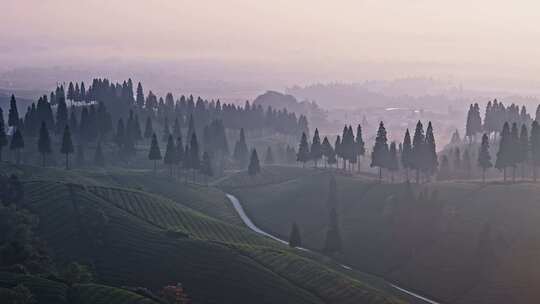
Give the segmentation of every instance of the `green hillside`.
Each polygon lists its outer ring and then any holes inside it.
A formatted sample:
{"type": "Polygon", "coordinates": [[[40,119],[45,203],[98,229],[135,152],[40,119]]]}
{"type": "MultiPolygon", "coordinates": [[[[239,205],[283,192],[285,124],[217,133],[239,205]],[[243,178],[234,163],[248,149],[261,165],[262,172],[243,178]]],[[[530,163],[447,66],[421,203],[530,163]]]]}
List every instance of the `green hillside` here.
{"type": "Polygon", "coordinates": [[[97,284],[77,284],[70,287],[64,283],[50,279],[29,275],[16,274],[4,272],[0,272],[0,294],[6,295],[12,292],[14,287],[21,284],[28,288],[31,292],[36,303],[43,304],[106,304],[112,303],[119,304],[129,304],[133,303],[146,304],[156,304],[159,303],[149,298],[124,289],[111,287],[97,284]]]}
{"type": "MultiPolygon", "coordinates": [[[[507,184],[495,182],[484,185],[477,182],[440,182],[421,185],[391,184],[379,184],[371,179],[337,175],[340,224],[344,241],[344,253],[339,259],[362,270],[380,275],[405,287],[450,303],[526,303],[540,295],[535,287],[540,281],[540,270],[535,266],[540,260],[538,245],[540,234],[538,229],[540,185],[531,183],[507,184]]],[[[236,195],[243,204],[246,211],[258,226],[284,238],[288,236],[292,222],[296,221],[300,227],[303,240],[307,247],[317,250],[322,249],[328,222],[328,211],[327,202],[330,174],[312,170],[312,174],[307,176],[303,173],[294,178],[288,177],[286,181],[266,184],[253,187],[243,187],[238,176],[224,183],[224,188],[236,195]]]]}
{"type": "Polygon", "coordinates": [[[240,221],[225,199],[224,193],[214,188],[185,184],[166,177],[148,173],[117,170],[97,172],[50,170],[28,167],[4,166],[4,172],[18,172],[24,180],[26,206],[40,217],[39,235],[48,243],[58,261],[78,261],[94,268],[97,282],[112,286],[140,286],[156,290],[170,283],[181,282],[195,303],[396,303],[401,302],[384,291],[371,287],[338,269],[337,265],[287,247],[260,236],[241,226],[240,221]]]}

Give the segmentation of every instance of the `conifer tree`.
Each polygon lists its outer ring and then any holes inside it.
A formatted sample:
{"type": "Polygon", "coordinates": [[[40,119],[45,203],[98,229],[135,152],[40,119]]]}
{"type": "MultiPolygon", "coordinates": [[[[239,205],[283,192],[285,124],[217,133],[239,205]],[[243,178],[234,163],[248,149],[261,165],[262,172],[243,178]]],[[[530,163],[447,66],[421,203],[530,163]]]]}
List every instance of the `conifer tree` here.
{"type": "Polygon", "coordinates": [[[154,133],[154,131],[152,125],[152,121],[150,116],[148,116],[146,120],[145,126],[144,137],[148,139],[149,138],[151,138],[154,133]]]}
{"type": "Polygon", "coordinates": [[[212,177],[214,173],[213,170],[212,165],[211,158],[209,153],[205,151],[203,154],[202,159],[200,171],[205,177],[206,182],[208,178],[208,177],[212,177]]]}
{"type": "Polygon", "coordinates": [[[103,167],[105,164],[105,160],[102,149],[101,145],[101,141],[98,141],[94,156],[94,165],[98,167],[103,167]]]}
{"type": "Polygon", "coordinates": [[[8,126],[11,127],[18,127],[19,125],[19,115],[17,107],[17,103],[14,95],[11,95],[10,103],[10,107],[8,115],[8,126]]]}
{"type": "Polygon", "coordinates": [[[1,107],[0,108],[0,163],[2,160],[2,152],[4,147],[7,146],[8,142],[5,126],[3,115],[3,111],[1,107]]]}
{"type": "Polygon", "coordinates": [[[157,161],[162,159],[162,157],[157,139],[157,137],[155,133],[153,133],[151,141],[151,145],[149,153],[148,158],[154,162],[154,173],[158,172],[157,171],[157,161]]]}
{"type": "Polygon", "coordinates": [[[478,164],[479,166],[482,170],[482,180],[485,184],[485,176],[486,170],[492,167],[493,165],[491,161],[491,157],[489,151],[489,138],[488,136],[485,132],[482,137],[482,140],[478,155],[478,164]]]}
{"type": "Polygon", "coordinates": [[[393,141],[390,145],[389,151],[388,168],[391,174],[391,181],[393,184],[394,180],[394,173],[398,171],[399,170],[398,151],[397,153],[396,143],[394,142],[393,141]]]}
{"type": "Polygon", "coordinates": [[[389,157],[388,155],[389,153],[387,141],[386,130],[382,121],[380,123],[372,153],[371,154],[372,161],[370,167],[379,167],[379,181],[382,181],[382,168],[388,168],[389,157]]]}
{"type": "Polygon", "coordinates": [[[235,161],[239,164],[241,168],[245,168],[247,166],[248,162],[249,153],[245,138],[244,129],[242,128],[241,127],[240,132],[239,140],[236,142],[233,154],[235,161]]]}
{"type": "Polygon", "coordinates": [[[46,166],[46,156],[52,152],[51,146],[51,142],[48,130],[46,125],[44,121],[43,123],[42,121],[39,134],[38,145],[38,150],[42,156],[42,166],[46,166]]]}
{"type": "Polygon", "coordinates": [[[412,145],[409,130],[407,128],[405,133],[402,147],[401,160],[402,167],[405,169],[406,179],[408,183],[409,180],[409,171],[412,167],[412,145]]]}
{"type": "MultiPolygon", "coordinates": [[[[535,183],[537,179],[537,170],[540,165],[540,126],[538,120],[534,120],[531,126],[530,139],[531,156],[533,171],[533,179],[535,183]]],[[[536,117],[540,120],[540,115],[536,117]]],[[[540,114],[540,113],[540,112],[536,112],[540,114]]],[[[540,110],[540,105],[539,108],[540,110]]]]}
{"type": "Polygon", "coordinates": [[[63,137],[60,152],[65,155],[65,167],[67,171],[69,168],[69,155],[74,152],[74,149],[71,136],[70,130],[68,126],[65,126],[63,134],[63,137]]]}
{"type": "Polygon", "coordinates": [[[257,175],[260,171],[260,165],[258,155],[256,149],[253,149],[251,154],[250,161],[248,167],[248,174],[251,176],[257,175]]]}
{"type": "Polygon", "coordinates": [[[314,162],[315,167],[317,167],[318,161],[321,159],[322,155],[322,150],[320,138],[318,129],[316,127],[314,134],[311,146],[310,153],[310,157],[314,162]]]}
{"type": "Polygon", "coordinates": [[[357,129],[356,137],[355,141],[357,154],[358,158],[357,163],[358,161],[358,172],[360,172],[361,164],[359,159],[365,155],[365,143],[362,137],[362,129],[360,124],[358,124],[357,129]]]}
{"type": "Polygon", "coordinates": [[[426,164],[425,162],[426,152],[426,148],[425,137],[422,123],[418,120],[413,138],[413,142],[411,160],[412,168],[416,170],[416,183],[419,184],[420,182],[420,171],[424,169],[426,164]]]}
{"type": "Polygon", "coordinates": [[[164,163],[169,166],[170,170],[170,174],[172,177],[173,173],[173,167],[176,163],[176,149],[172,135],[169,135],[168,138],[165,154],[163,158],[164,163]]]}
{"type": "Polygon", "coordinates": [[[433,128],[430,120],[428,126],[426,130],[426,139],[425,148],[426,156],[425,154],[426,170],[428,175],[432,175],[437,171],[438,167],[438,160],[436,152],[436,147],[435,138],[433,132],[433,128]]]}
{"type": "Polygon", "coordinates": [[[272,150],[270,146],[268,146],[265,155],[265,164],[268,165],[273,165],[274,163],[274,158],[272,150]]]}
{"type": "Polygon", "coordinates": [[[519,137],[519,148],[518,163],[520,164],[521,168],[521,178],[525,180],[525,174],[526,166],[530,158],[530,150],[529,139],[528,130],[525,124],[522,124],[522,125],[519,137]]]}
{"type": "Polygon", "coordinates": [[[298,162],[302,162],[304,168],[306,162],[309,161],[310,156],[309,145],[307,141],[307,138],[306,133],[302,133],[301,139],[297,155],[297,160],[298,162]]]}
{"type": "Polygon", "coordinates": [[[329,159],[334,152],[334,151],[327,137],[325,136],[323,140],[321,148],[323,157],[324,157],[324,165],[326,169],[326,167],[329,159]]]}
{"type": "Polygon", "coordinates": [[[292,248],[301,247],[302,245],[300,231],[296,223],[297,222],[293,222],[291,229],[291,231],[289,237],[289,246],[292,248]]]}
{"type": "MultiPolygon", "coordinates": [[[[145,101],[143,90],[141,83],[139,82],[137,86],[136,95],[136,103],[139,108],[143,108],[145,101]]],[[[148,138],[153,135],[151,134],[149,134],[151,135],[146,138],[148,138]]]]}
{"type": "Polygon", "coordinates": [[[70,82],[68,86],[67,97],[67,99],[73,101],[74,99],[74,87],[72,82],[70,82]]]}

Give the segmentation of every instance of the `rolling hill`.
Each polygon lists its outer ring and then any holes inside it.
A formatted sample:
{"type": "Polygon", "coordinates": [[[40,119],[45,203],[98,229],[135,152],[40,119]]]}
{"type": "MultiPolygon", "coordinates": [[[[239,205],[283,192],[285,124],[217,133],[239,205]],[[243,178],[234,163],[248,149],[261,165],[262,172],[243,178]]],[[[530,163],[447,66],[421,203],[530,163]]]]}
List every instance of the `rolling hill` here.
{"type": "Polygon", "coordinates": [[[19,173],[24,182],[25,206],[40,217],[39,234],[53,251],[57,261],[79,261],[93,267],[98,283],[110,286],[140,286],[156,290],[170,283],[181,282],[195,303],[403,303],[392,293],[370,286],[353,275],[346,274],[337,264],[315,255],[292,249],[258,235],[243,227],[235,212],[226,201],[224,193],[215,188],[188,184],[166,177],[145,172],[121,170],[99,171],[68,171],[2,164],[2,173],[19,173]]]}
{"type": "MultiPolygon", "coordinates": [[[[492,182],[485,185],[477,182],[437,182],[420,185],[396,184],[380,184],[369,178],[337,175],[340,226],[342,230],[344,253],[338,259],[361,270],[378,275],[407,288],[440,300],[444,303],[529,303],[540,296],[540,292],[535,287],[540,281],[540,270],[535,266],[540,260],[538,245],[540,237],[538,222],[540,215],[540,185],[531,183],[506,184],[492,182]]],[[[286,168],[282,178],[246,187],[241,173],[222,182],[222,187],[239,198],[250,217],[262,229],[284,238],[288,236],[292,222],[296,221],[300,227],[305,247],[319,251],[323,246],[328,220],[327,196],[330,173],[306,168],[312,174],[300,173],[295,179],[286,168]]],[[[273,168],[270,175],[275,176],[280,168],[273,168]]]]}

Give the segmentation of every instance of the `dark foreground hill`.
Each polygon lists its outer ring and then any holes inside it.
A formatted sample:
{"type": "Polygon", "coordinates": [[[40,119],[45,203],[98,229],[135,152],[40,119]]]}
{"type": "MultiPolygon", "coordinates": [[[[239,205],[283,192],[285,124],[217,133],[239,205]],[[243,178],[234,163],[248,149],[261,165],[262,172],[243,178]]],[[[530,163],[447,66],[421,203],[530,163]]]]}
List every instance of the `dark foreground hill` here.
{"type": "MultiPolygon", "coordinates": [[[[382,276],[403,286],[448,303],[531,303],[540,297],[540,291],[536,287],[540,282],[540,251],[538,246],[540,239],[540,184],[527,183],[505,184],[494,182],[485,185],[477,182],[440,182],[421,185],[393,184],[380,184],[370,179],[337,175],[339,221],[343,239],[344,253],[339,259],[362,270],[382,276]]],[[[296,221],[300,228],[303,240],[308,248],[320,250],[323,245],[328,223],[328,209],[327,202],[330,173],[309,169],[310,175],[299,171],[296,179],[289,169],[285,169],[281,180],[276,178],[280,168],[271,168],[269,173],[262,172],[258,182],[250,181],[251,186],[246,186],[247,180],[240,174],[222,182],[223,187],[237,196],[248,213],[259,227],[287,239],[292,222],[296,221]]]]}
{"type": "MultiPolygon", "coordinates": [[[[195,303],[403,303],[387,293],[369,286],[352,276],[346,275],[339,266],[314,255],[291,249],[254,233],[243,227],[225,200],[224,193],[214,188],[185,184],[166,177],[143,172],[115,171],[69,171],[2,165],[2,173],[18,173],[24,182],[25,195],[24,205],[40,217],[38,233],[50,247],[56,261],[76,261],[90,266],[95,272],[96,281],[111,288],[125,286],[149,288],[155,290],[172,283],[181,282],[195,303]]],[[[98,287],[85,285],[85,300],[95,292],[103,292],[98,287]]],[[[136,303],[131,301],[118,302],[111,300],[107,303],[136,303]]]]}

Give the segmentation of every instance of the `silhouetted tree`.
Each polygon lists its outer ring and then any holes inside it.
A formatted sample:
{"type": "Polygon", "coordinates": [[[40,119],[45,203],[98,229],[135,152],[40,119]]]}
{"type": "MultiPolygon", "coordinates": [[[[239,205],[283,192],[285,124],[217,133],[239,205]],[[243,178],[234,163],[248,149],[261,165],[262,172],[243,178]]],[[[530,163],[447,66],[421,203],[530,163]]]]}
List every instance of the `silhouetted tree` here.
{"type": "Polygon", "coordinates": [[[322,150],[320,138],[318,129],[316,127],[314,134],[311,146],[310,153],[310,157],[314,162],[315,167],[317,167],[318,161],[321,159],[322,155],[322,150]]]}
{"type": "Polygon", "coordinates": [[[416,170],[416,183],[420,183],[420,171],[426,167],[426,145],[424,132],[422,123],[418,120],[416,127],[413,139],[412,154],[411,160],[412,168],[416,170]]]}
{"type": "Polygon", "coordinates": [[[516,169],[520,159],[519,133],[517,123],[513,123],[512,126],[510,136],[512,147],[510,151],[510,155],[512,170],[512,182],[515,182],[516,176],[516,169]]]}
{"type": "Polygon", "coordinates": [[[38,150],[40,153],[42,157],[42,166],[46,166],[46,156],[52,152],[51,146],[51,142],[48,130],[46,125],[44,121],[41,124],[38,141],[38,150]]]}
{"type": "Polygon", "coordinates": [[[300,231],[295,221],[292,225],[290,234],[289,239],[289,246],[293,248],[300,247],[302,246],[300,231]]]}
{"type": "Polygon", "coordinates": [[[252,176],[257,175],[260,171],[260,165],[258,155],[256,149],[253,149],[251,155],[249,164],[248,169],[248,174],[252,176]]]}
{"type": "MultiPolygon", "coordinates": [[[[145,101],[143,89],[141,83],[139,82],[137,86],[136,95],[136,103],[139,108],[143,108],[145,101]]],[[[150,134],[149,138],[151,136],[150,134]]]]}
{"type": "Polygon", "coordinates": [[[67,171],[69,168],[69,155],[74,152],[74,149],[71,136],[70,130],[68,126],[65,126],[63,134],[63,137],[60,152],[65,155],[65,167],[67,171]]]}
{"type": "Polygon", "coordinates": [[[371,156],[372,159],[370,167],[379,167],[379,181],[382,181],[382,168],[388,168],[389,160],[389,150],[387,142],[386,130],[382,121],[381,120],[375,141],[375,144],[372,151],[371,156]]]}
{"type": "Polygon", "coordinates": [[[521,168],[521,178],[525,180],[525,174],[526,166],[530,158],[529,156],[530,150],[528,130],[525,124],[522,124],[520,133],[519,138],[519,147],[517,163],[520,164],[521,168]]]}
{"type": "Polygon", "coordinates": [[[309,161],[310,156],[309,145],[307,141],[307,137],[306,133],[302,133],[301,139],[297,155],[297,160],[298,162],[302,162],[304,168],[306,162],[309,161]]]}
{"type": "Polygon", "coordinates": [[[425,169],[429,177],[437,171],[438,167],[438,160],[436,151],[436,147],[435,138],[433,133],[433,129],[432,125],[430,121],[426,130],[426,134],[425,153],[426,151],[425,160],[426,164],[425,169]]]}
{"type": "Polygon", "coordinates": [[[393,184],[394,180],[394,173],[398,171],[399,170],[398,151],[397,153],[396,143],[392,142],[390,145],[388,159],[388,166],[387,166],[391,174],[391,181],[393,184]]]}
{"type": "Polygon", "coordinates": [[[409,169],[413,169],[412,154],[412,145],[409,130],[407,128],[404,137],[402,148],[401,158],[401,162],[403,169],[405,169],[407,183],[409,180],[409,169]]]}
{"type": "Polygon", "coordinates": [[[154,162],[154,172],[157,172],[157,161],[162,159],[162,157],[157,139],[157,137],[155,133],[152,136],[151,144],[149,152],[148,158],[154,162]]]}
{"type": "Polygon", "coordinates": [[[488,136],[485,132],[482,137],[482,140],[478,155],[478,164],[479,166],[482,170],[482,180],[485,184],[485,174],[486,170],[492,167],[493,165],[491,161],[491,157],[489,151],[489,138],[488,136]]]}
{"type": "Polygon", "coordinates": [[[19,115],[17,107],[17,103],[14,95],[11,95],[10,103],[10,107],[8,115],[8,126],[13,127],[18,127],[19,125],[19,115]]]}
{"type": "Polygon", "coordinates": [[[245,167],[248,163],[249,152],[248,150],[243,127],[242,129],[241,127],[240,132],[239,140],[236,142],[233,154],[233,157],[237,163],[238,163],[241,168],[245,168],[245,167]]]}
{"type": "Polygon", "coordinates": [[[364,156],[365,154],[365,143],[362,137],[362,129],[360,123],[357,127],[356,139],[355,140],[357,154],[358,158],[357,163],[358,161],[358,172],[360,172],[361,164],[360,158],[364,156]]]}

